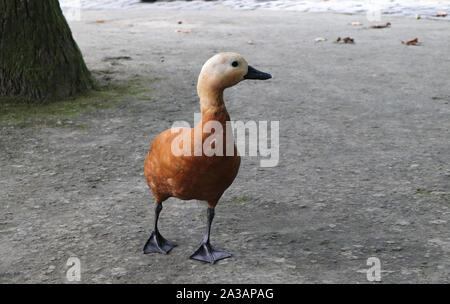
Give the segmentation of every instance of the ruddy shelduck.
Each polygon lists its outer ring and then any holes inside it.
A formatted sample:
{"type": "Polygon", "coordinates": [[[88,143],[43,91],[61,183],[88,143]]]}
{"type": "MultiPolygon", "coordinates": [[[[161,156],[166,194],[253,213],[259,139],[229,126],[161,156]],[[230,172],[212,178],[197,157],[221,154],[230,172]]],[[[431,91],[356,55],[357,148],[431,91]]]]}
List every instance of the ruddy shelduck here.
{"type": "MultiPolygon", "coordinates": [[[[180,128],[177,133],[172,129],[168,129],[157,136],[152,143],[145,161],[144,172],[148,184],[152,191],[156,201],[154,227],[149,238],[144,247],[144,253],[162,253],[167,254],[176,245],[163,237],[160,233],[157,225],[163,202],[170,197],[174,197],[184,200],[199,200],[206,201],[208,205],[207,216],[207,229],[200,246],[190,257],[194,259],[214,264],[218,260],[227,258],[231,256],[228,252],[214,248],[210,243],[210,233],[215,207],[225,190],[230,186],[237,175],[240,164],[240,157],[232,139],[232,149],[235,153],[226,153],[226,144],[221,145],[223,152],[211,155],[202,149],[200,154],[194,150],[199,141],[202,148],[209,137],[215,133],[215,128],[210,128],[210,132],[204,132],[204,126],[209,122],[218,122],[222,127],[223,134],[220,138],[227,139],[227,122],[231,120],[224,103],[223,94],[224,90],[246,79],[256,79],[263,80],[271,78],[271,75],[257,70],[247,64],[246,60],[239,54],[229,52],[217,54],[208,60],[203,66],[198,79],[197,89],[200,100],[202,119],[193,129],[187,128],[180,128]],[[191,153],[179,155],[173,151],[174,141],[181,136],[180,149],[187,142],[191,153]],[[202,134],[196,139],[195,134],[202,134]]],[[[213,140],[210,144],[213,149],[216,143],[213,140]]]]}

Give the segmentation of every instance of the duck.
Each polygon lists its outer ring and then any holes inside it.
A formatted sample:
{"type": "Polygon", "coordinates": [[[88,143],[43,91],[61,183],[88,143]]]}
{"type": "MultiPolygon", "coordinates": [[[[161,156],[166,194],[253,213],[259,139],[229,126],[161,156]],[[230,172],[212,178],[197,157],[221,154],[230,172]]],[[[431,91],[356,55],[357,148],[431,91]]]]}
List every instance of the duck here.
{"type": "Polygon", "coordinates": [[[227,123],[231,120],[225,104],[223,95],[225,90],[245,80],[266,80],[273,77],[269,74],[258,70],[249,65],[242,55],[231,52],[223,52],[215,55],[205,62],[198,77],[197,86],[197,92],[200,100],[201,120],[194,128],[178,128],[176,133],[173,128],[161,132],[152,142],[144,163],[144,174],[155,200],[155,212],[153,229],[143,249],[144,254],[155,253],[168,254],[177,244],[164,238],[158,230],[158,220],[163,207],[163,202],[172,197],[184,200],[198,200],[207,202],[207,217],[206,230],[199,247],[189,258],[213,264],[217,261],[231,257],[230,253],[212,246],[210,242],[211,227],[215,214],[215,208],[226,189],[232,184],[238,173],[241,160],[232,136],[232,153],[227,153],[225,144],[221,145],[217,144],[217,139],[230,138],[232,131],[227,132],[227,123]],[[200,148],[204,147],[208,140],[211,148],[218,148],[212,155],[205,149],[196,150],[201,143],[200,148]],[[185,148],[185,154],[174,153],[174,147],[185,148]],[[216,123],[216,127],[205,130],[208,123],[216,123]],[[201,134],[197,138],[195,134],[201,134]],[[223,134],[219,134],[220,129],[223,134]]]}

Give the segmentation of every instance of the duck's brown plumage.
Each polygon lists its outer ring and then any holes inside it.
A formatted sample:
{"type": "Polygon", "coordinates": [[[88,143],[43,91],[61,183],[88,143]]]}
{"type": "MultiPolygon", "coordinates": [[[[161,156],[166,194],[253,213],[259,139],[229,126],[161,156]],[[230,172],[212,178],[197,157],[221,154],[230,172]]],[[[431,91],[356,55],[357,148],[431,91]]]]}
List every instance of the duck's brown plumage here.
{"type": "MultiPolygon", "coordinates": [[[[202,121],[189,133],[191,142],[191,156],[175,156],[171,150],[172,141],[181,133],[172,133],[170,129],[165,131],[156,137],[152,144],[145,161],[144,172],[146,178],[149,186],[152,190],[157,202],[161,202],[170,197],[175,197],[184,200],[194,199],[207,201],[210,206],[214,207],[226,189],[230,186],[237,175],[240,164],[240,158],[234,145],[234,156],[226,156],[226,148],[224,144],[223,156],[206,156],[203,151],[202,156],[194,156],[194,132],[201,132],[203,124],[211,120],[219,121],[222,125],[223,133],[223,138],[226,138],[226,122],[230,120],[229,114],[223,104],[217,107],[210,107],[204,110],[202,114],[202,121]]],[[[203,133],[202,140],[202,144],[212,134],[210,133],[203,133]]]]}
{"type": "MultiPolygon", "coordinates": [[[[223,144],[224,151],[223,156],[208,156],[203,153],[201,156],[194,156],[194,128],[190,133],[192,156],[177,156],[172,153],[171,148],[172,142],[179,134],[173,132],[169,129],[157,136],[153,142],[145,161],[144,174],[157,202],[162,202],[171,196],[186,200],[194,199],[207,201],[210,207],[214,207],[226,189],[231,185],[239,170],[240,158],[234,145],[234,156],[226,156],[226,143],[223,144]]],[[[233,53],[222,53],[213,57],[205,63],[199,76],[197,88],[201,106],[202,120],[195,128],[195,132],[202,134],[202,144],[211,134],[202,132],[203,125],[211,120],[221,122],[223,131],[223,139],[226,139],[226,122],[231,120],[225,106],[223,98],[223,91],[243,80],[247,70],[247,63],[240,55],[233,53]],[[235,68],[230,66],[229,60],[240,60],[240,66],[235,68]]]]}

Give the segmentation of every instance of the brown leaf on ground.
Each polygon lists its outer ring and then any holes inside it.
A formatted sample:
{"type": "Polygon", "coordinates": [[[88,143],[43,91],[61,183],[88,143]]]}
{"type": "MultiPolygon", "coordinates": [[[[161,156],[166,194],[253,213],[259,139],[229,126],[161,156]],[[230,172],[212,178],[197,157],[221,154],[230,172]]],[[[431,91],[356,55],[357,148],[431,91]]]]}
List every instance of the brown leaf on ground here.
{"type": "Polygon", "coordinates": [[[354,39],[349,37],[347,37],[343,39],[344,43],[352,43],[350,44],[354,43],[354,39]]]}
{"type": "Polygon", "coordinates": [[[417,38],[414,39],[406,42],[405,41],[401,41],[402,44],[409,45],[413,45],[418,46],[423,44],[417,40],[419,39],[417,38]]]}
{"type": "Polygon", "coordinates": [[[385,24],[379,24],[371,25],[370,27],[374,29],[378,29],[387,28],[391,26],[391,24],[392,23],[388,22],[385,24]]]}
{"type": "Polygon", "coordinates": [[[185,33],[185,34],[193,32],[190,30],[184,30],[178,29],[176,30],[175,31],[175,32],[180,33],[185,33]]]}
{"type": "Polygon", "coordinates": [[[445,12],[440,12],[436,14],[436,17],[446,17],[448,14],[445,12]]]}
{"type": "Polygon", "coordinates": [[[102,19],[98,19],[97,21],[96,19],[96,23],[102,23],[106,22],[102,19]]]}
{"type": "Polygon", "coordinates": [[[344,38],[338,37],[334,43],[339,43],[350,44],[354,44],[354,39],[350,37],[346,37],[344,38]]]}

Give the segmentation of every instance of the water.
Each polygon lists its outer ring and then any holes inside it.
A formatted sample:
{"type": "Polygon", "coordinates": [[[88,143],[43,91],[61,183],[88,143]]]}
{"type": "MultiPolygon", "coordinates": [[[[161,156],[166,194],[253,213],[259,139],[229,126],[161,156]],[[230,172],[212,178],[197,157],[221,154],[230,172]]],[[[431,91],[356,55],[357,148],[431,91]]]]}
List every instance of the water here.
{"type": "Polygon", "coordinates": [[[245,0],[201,1],[160,1],[153,3],[143,3],[138,0],[59,0],[63,9],[71,8],[94,9],[212,9],[222,7],[226,7],[234,9],[242,9],[253,10],[257,9],[280,10],[292,10],[304,12],[328,12],[358,14],[365,14],[367,13],[376,15],[377,13],[401,16],[414,16],[417,14],[424,18],[432,18],[450,20],[450,16],[443,18],[435,18],[436,14],[440,12],[446,12],[450,14],[450,0],[330,0],[326,1],[322,0],[285,0],[281,1],[271,0],[245,0]]]}

